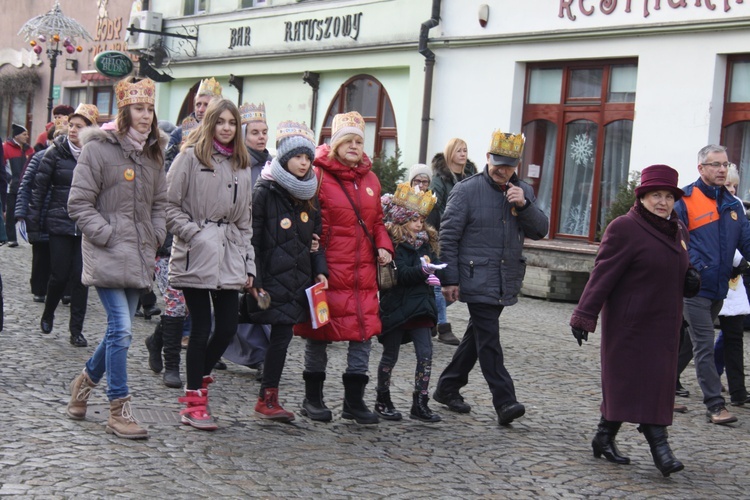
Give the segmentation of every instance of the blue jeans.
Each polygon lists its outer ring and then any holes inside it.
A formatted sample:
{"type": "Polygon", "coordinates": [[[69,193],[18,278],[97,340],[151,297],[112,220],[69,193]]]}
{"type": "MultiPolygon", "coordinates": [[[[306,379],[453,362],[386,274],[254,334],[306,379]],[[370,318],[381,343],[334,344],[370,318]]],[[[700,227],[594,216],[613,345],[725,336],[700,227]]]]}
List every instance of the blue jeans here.
{"type": "Polygon", "coordinates": [[[110,401],[126,397],[129,393],[127,383],[127,354],[132,338],[132,324],[140,294],[140,289],[115,289],[96,287],[97,292],[107,315],[107,327],[104,337],[92,356],[86,363],[86,371],[93,382],[98,383],[106,372],[107,378],[107,396],[110,401]]]}
{"type": "Polygon", "coordinates": [[[454,302],[447,302],[442,293],[442,286],[435,286],[434,291],[436,303],[437,308],[438,318],[437,324],[440,325],[448,323],[447,314],[447,307],[451,305],[454,302]]]}

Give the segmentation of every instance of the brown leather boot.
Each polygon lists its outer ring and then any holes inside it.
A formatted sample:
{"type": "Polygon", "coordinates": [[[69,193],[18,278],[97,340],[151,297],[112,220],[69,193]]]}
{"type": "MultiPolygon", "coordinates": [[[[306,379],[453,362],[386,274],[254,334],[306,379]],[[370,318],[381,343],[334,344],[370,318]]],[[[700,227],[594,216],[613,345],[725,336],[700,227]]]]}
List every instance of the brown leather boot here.
{"type": "Polygon", "coordinates": [[[148,431],[140,426],[133,416],[130,404],[131,396],[126,397],[110,401],[110,414],[107,422],[106,431],[107,433],[116,435],[118,437],[128,439],[148,439],[148,431]]]}
{"type": "Polygon", "coordinates": [[[444,324],[440,324],[437,326],[438,336],[438,341],[445,344],[457,346],[460,344],[460,340],[453,334],[451,325],[449,322],[444,324]]]}
{"type": "Polygon", "coordinates": [[[70,419],[81,420],[85,419],[87,408],[87,404],[91,391],[96,385],[91,381],[84,368],[78,376],[72,380],[70,386],[71,398],[67,406],[66,412],[70,419]]]}

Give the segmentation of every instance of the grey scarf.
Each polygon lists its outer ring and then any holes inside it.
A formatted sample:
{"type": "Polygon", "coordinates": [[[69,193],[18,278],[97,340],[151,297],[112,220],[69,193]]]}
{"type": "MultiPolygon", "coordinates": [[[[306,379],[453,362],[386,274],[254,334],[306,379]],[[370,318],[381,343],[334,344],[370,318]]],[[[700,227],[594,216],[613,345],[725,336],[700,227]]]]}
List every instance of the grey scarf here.
{"type": "Polygon", "coordinates": [[[274,180],[291,194],[295,198],[299,200],[305,201],[309,200],[315,196],[317,189],[317,179],[312,168],[308,171],[303,179],[299,179],[283,168],[275,157],[271,162],[271,174],[274,180]]]}

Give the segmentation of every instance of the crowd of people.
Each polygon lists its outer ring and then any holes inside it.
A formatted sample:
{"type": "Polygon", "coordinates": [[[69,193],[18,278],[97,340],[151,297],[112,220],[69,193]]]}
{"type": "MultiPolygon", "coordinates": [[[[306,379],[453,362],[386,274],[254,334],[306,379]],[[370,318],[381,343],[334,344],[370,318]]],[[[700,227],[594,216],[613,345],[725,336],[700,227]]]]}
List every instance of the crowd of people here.
{"type": "MultiPolygon", "coordinates": [[[[365,150],[365,120],[355,110],[334,116],[330,144],[316,145],[314,132],[305,124],[285,119],[276,127],[276,156],[269,154],[266,109],[262,103],[237,105],[223,97],[221,85],[212,77],[202,81],[195,95],[192,113],[176,127],[156,119],[154,81],[129,77],[115,84],[117,116],[101,126],[96,105],[56,106],[54,121],[30,148],[28,131],[16,123],[3,149],[5,170],[0,178],[5,224],[0,224],[0,244],[17,247],[16,222],[32,245],[31,300],[45,304],[38,324],[45,335],[53,330],[59,302],[70,303],[69,342],[78,348],[89,345],[83,334],[89,287],[93,285],[107,315],[107,326],[95,351],[71,383],[67,416],[85,420],[89,397],[104,378],[110,407],[106,431],[124,439],[147,439],[148,431],[133,418],[126,366],[133,322],[139,307],[145,316],[161,312],[145,294],[156,283],[166,308],[146,342],[150,370],[163,374],[164,386],[185,390],[178,398],[182,423],[204,431],[218,428],[209,403],[209,389],[225,359],[256,369],[259,386],[255,414],[260,418],[289,423],[296,415],[284,407],[278,390],[292,336],[305,338],[301,416],[326,423],[334,417],[323,396],[331,342],[347,342],[342,418],[366,425],[403,418],[390,397],[391,379],[402,345],[412,342],[416,358],[410,418],[429,423],[442,420],[429,406],[434,340],[458,347],[436,382],[432,398],[452,412],[470,413],[471,407],[460,394],[478,360],[500,425],[507,426],[526,414],[504,362],[499,319],[504,308],[516,304],[525,273],[524,239],[544,239],[550,222],[536,202],[533,188],[517,176],[525,144],[524,135],[493,131],[483,169],[469,161],[466,141],[454,137],[429,165],[415,164],[393,193],[384,193],[365,150]],[[310,318],[307,290],[316,283],[326,291],[327,317],[321,326],[310,318]],[[445,310],[454,301],[466,302],[471,320],[460,340],[453,332],[445,310]],[[384,346],[377,366],[374,405],[365,402],[373,337],[384,346]],[[395,284],[381,285],[379,275],[388,268],[397,274],[395,284]],[[179,368],[185,347],[185,383],[179,368]]],[[[618,464],[630,464],[614,441],[623,422],[636,423],[650,445],[655,465],[665,476],[683,469],[666,440],[680,390],[679,374],[693,357],[709,423],[726,424],[738,420],[727,410],[719,374],[726,365],[731,405],[750,404],[744,380],[743,321],[750,307],[740,279],[750,257],[750,225],[735,191],[740,180],[723,147],[711,145],[698,152],[699,180],[680,190],[677,171],[664,164],[644,168],[631,210],[607,226],[588,284],[569,324],[580,346],[596,328],[601,313],[602,404],[600,421],[592,444],[593,454],[618,464]],[[714,321],[720,316],[724,351],[714,348],[714,321]]]]}

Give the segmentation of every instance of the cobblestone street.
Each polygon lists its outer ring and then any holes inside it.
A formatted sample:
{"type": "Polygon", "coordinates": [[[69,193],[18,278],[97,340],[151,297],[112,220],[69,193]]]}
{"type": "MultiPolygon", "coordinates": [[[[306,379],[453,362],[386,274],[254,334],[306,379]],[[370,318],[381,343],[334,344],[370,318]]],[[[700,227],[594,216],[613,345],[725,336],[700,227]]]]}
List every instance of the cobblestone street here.
{"type": "MultiPolygon", "coordinates": [[[[431,407],[444,418],[439,424],[423,424],[408,418],[415,361],[411,344],[404,346],[393,378],[392,398],[407,419],[365,427],[340,418],[343,396],[341,377],[345,362],[345,344],[331,346],[325,398],[335,414],[332,423],[314,423],[299,414],[292,424],[262,422],[252,414],[258,390],[255,371],[230,363],[212,387],[211,408],[220,425],[216,432],[203,432],[178,424],[178,397],[182,390],[166,388],[148,368],[144,340],[158,320],[136,319],[128,366],[133,405],[152,436],[146,441],[127,441],[104,433],[107,405],[103,381],[93,392],[86,421],[67,419],[68,385],[101,339],[106,319],[95,290],[91,289],[84,331],[90,347],[77,349],[68,343],[68,307],[58,307],[53,334],[43,335],[38,328],[43,304],[33,303],[28,284],[31,253],[28,243],[16,248],[0,247],[0,270],[4,284],[5,328],[0,335],[0,400],[3,428],[0,438],[0,495],[33,498],[262,498],[538,498],[748,498],[750,485],[750,408],[731,408],[740,421],[730,427],[707,424],[692,364],[681,378],[691,397],[678,398],[690,411],[676,415],[669,441],[686,470],[664,479],[653,464],[645,439],[632,424],[625,424],[617,440],[621,451],[632,459],[632,465],[618,466],[593,457],[590,444],[600,414],[599,333],[592,334],[588,343],[579,348],[566,324],[575,305],[523,298],[501,316],[501,341],[520,401],[526,405],[526,415],[508,427],[499,427],[487,386],[477,365],[463,394],[472,407],[471,414],[455,414],[431,400],[431,407]]],[[[286,409],[297,411],[303,398],[302,365],[303,341],[293,339],[279,392],[286,409]]],[[[435,342],[432,387],[456,348],[435,342]]],[[[462,335],[468,316],[464,304],[455,304],[447,310],[456,334],[462,335]]],[[[383,349],[375,341],[369,371],[374,372],[383,349]]],[[[374,404],[375,392],[372,381],[365,392],[368,405],[374,404]]]]}

